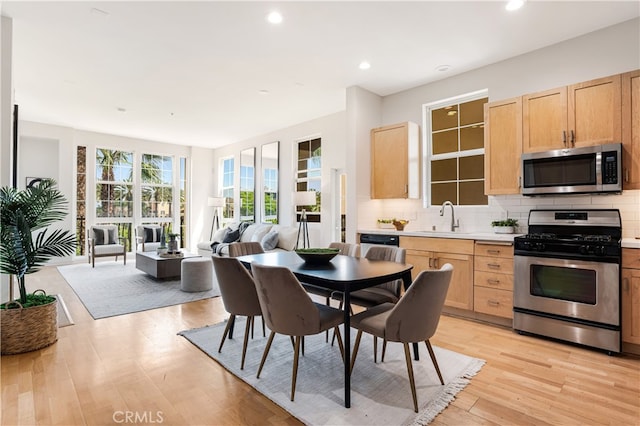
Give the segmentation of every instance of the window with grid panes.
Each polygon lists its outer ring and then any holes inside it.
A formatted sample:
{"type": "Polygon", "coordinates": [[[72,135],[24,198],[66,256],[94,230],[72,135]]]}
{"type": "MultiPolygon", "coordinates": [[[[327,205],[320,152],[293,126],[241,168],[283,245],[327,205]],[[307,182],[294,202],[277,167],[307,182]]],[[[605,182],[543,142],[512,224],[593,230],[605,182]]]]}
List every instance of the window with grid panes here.
{"type": "Polygon", "coordinates": [[[142,154],[141,159],[141,216],[144,218],[169,218],[173,217],[173,157],[160,155],[148,154],[142,154]]]}
{"type": "Polygon", "coordinates": [[[306,211],[307,222],[320,222],[321,216],[321,160],[321,138],[316,138],[299,141],[297,145],[297,166],[296,191],[315,191],[316,197],[316,204],[308,206],[296,206],[296,220],[299,222],[303,207],[306,211]]]}
{"type": "Polygon", "coordinates": [[[427,172],[425,176],[425,185],[428,189],[428,205],[439,205],[448,200],[455,205],[485,205],[489,202],[484,192],[484,105],[488,100],[486,90],[430,104],[423,105],[423,124],[425,129],[427,172]]]}
{"type": "Polygon", "coordinates": [[[221,190],[221,194],[225,199],[225,206],[223,207],[222,222],[224,223],[232,221],[234,218],[234,158],[232,157],[221,159],[221,183],[222,181],[221,190]]]}

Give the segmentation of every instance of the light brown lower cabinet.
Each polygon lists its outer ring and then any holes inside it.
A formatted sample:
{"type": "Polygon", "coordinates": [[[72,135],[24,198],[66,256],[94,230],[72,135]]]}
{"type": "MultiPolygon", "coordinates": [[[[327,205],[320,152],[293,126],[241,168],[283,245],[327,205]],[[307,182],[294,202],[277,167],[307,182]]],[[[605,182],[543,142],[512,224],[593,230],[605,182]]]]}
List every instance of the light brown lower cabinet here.
{"type": "Polygon", "coordinates": [[[623,248],[622,253],[622,292],[621,296],[622,300],[622,337],[623,343],[630,343],[636,345],[640,345],[640,249],[623,248]]]}
{"type": "Polygon", "coordinates": [[[406,249],[406,262],[413,265],[412,278],[415,278],[420,271],[438,269],[446,263],[452,264],[454,271],[445,302],[445,306],[466,310],[473,310],[473,240],[402,236],[400,240],[400,246],[406,249]]]}
{"type": "Polygon", "coordinates": [[[480,313],[513,319],[513,243],[508,243],[476,241],[475,246],[474,271],[474,310],[480,313]]]}

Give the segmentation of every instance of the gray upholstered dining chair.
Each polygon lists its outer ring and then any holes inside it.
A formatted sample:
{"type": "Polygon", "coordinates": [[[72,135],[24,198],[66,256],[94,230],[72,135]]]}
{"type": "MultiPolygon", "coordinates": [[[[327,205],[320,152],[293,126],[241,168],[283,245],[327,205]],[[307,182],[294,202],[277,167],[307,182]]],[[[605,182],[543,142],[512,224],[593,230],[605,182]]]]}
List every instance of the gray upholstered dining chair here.
{"type": "Polygon", "coordinates": [[[386,303],[370,308],[351,317],[351,327],[358,329],[351,361],[351,371],[353,371],[362,333],[365,332],[384,339],[385,345],[387,341],[403,343],[405,356],[415,412],[418,412],[417,397],[409,344],[424,341],[440,381],[444,385],[443,379],[429,339],[435,334],[439,321],[453,271],[453,266],[447,263],[438,270],[429,270],[420,272],[409,288],[396,304],[386,303]]]}
{"type": "Polygon", "coordinates": [[[253,278],[249,272],[236,258],[212,256],[213,264],[225,310],[231,315],[227,323],[220,343],[218,352],[221,352],[223,346],[237,315],[243,316],[247,317],[244,336],[241,363],[241,369],[244,368],[246,353],[248,342],[249,329],[255,316],[261,316],[262,312],[256,291],[255,284],[253,278]]]}
{"type": "Polygon", "coordinates": [[[254,276],[258,297],[265,321],[271,332],[266,345],[256,377],[259,378],[268,355],[273,340],[276,333],[295,337],[291,392],[291,401],[294,400],[297,376],[298,363],[301,341],[304,336],[318,334],[333,327],[337,335],[342,360],[344,357],[344,350],[338,326],[343,323],[343,311],[331,307],[313,302],[298,280],[289,269],[282,267],[259,265],[254,263],[251,267],[254,276]]]}
{"type": "MultiPolygon", "coordinates": [[[[339,254],[348,256],[359,257],[360,249],[359,244],[355,244],[338,242],[331,242],[328,247],[331,248],[335,248],[339,249],[339,254]]],[[[301,283],[307,292],[318,296],[325,297],[326,305],[330,305],[330,301],[333,291],[322,287],[306,283],[301,283]]]]}
{"type": "MultiPolygon", "coordinates": [[[[400,298],[402,287],[402,280],[395,280],[390,282],[385,283],[372,287],[352,292],[350,299],[351,304],[365,307],[369,307],[385,303],[396,303],[400,298]]],[[[366,252],[364,258],[372,260],[384,260],[405,263],[406,255],[406,250],[403,248],[392,246],[374,245],[366,252]]],[[[342,307],[343,295],[341,292],[332,292],[332,298],[339,300],[342,307]]]]}
{"type": "Polygon", "coordinates": [[[262,246],[259,242],[234,242],[229,245],[229,256],[234,257],[253,254],[257,254],[264,253],[264,250],[262,246]]]}

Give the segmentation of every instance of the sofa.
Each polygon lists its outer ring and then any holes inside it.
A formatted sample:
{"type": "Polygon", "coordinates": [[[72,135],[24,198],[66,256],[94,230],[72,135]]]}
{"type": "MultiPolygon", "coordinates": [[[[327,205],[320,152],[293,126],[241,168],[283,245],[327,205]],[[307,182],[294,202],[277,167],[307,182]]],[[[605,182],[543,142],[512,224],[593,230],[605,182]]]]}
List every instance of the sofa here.
{"type": "Polygon", "coordinates": [[[266,252],[279,251],[292,251],[296,247],[298,227],[258,223],[251,223],[245,222],[240,224],[235,223],[216,231],[211,241],[205,241],[197,244],[198,254],[202,256],[228,256],[228,246],[233,242],[259,242],[266,252]]]}

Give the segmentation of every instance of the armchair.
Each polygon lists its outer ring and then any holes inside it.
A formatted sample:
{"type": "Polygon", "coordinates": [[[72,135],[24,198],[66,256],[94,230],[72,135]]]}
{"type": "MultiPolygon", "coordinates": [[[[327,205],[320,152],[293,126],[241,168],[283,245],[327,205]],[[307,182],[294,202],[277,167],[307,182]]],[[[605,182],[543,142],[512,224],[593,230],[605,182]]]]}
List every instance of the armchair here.
{"type": "Polygon", "coordinates": [[[163,229],[161,225],[151,224],[146,224],[144,225],[136,226],[135,230],[136,246],[136,251],[149,252],[155,252],[161,243],[162,231],[163,229]]]}
{"type": "Polygon", "coordinates": [[[95,268],[95,258],[100,257],[115,256],[117,262],[118,256],[122,255],[124,259],[124,263],[126,266],[126,254],[127,250],[126,239],[118,236],[118,229],[116,225],[99,225],[91,226],[87,231],[87,248],[88,262],[95,268]]]}

